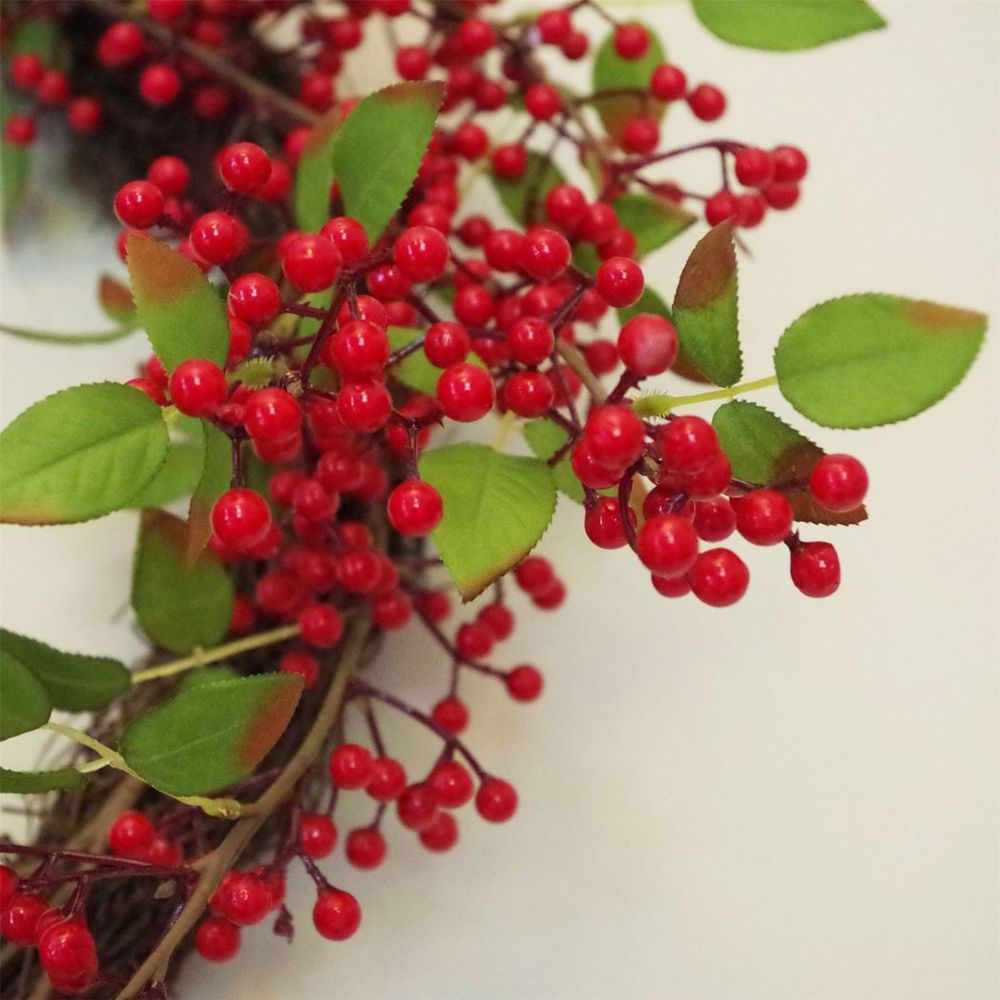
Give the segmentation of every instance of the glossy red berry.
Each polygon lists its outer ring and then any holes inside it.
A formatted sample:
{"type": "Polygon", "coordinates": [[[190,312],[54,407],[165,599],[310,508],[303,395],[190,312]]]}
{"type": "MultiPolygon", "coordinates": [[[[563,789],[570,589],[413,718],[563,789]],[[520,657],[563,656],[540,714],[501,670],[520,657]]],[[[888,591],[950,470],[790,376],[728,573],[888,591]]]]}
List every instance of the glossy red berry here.
{"type": "Polygon", "coordinates": [[[336,787],[346,790],[365,789],[373,775],[373,758],[367,749],[357,744],[343,743],[334,748],[329,759],[329,768],[332,780],[336,787]]]}
{"type": "Polygon", "coordinates": [[[557,89],[547,84],[539,83],[529,87],[524,96],[524,102],[525,110],[535,119],[545,121],[551,119],[560,109],[562,101],[557,89]]]}
{"type": "Polygon", "coordinates": [[[547,217],[554,223],[567,229],[573,229],[582,218],[587,208],[585,196],[579,188],[568,184],[559,184],[550,189],[546,196],[545,203],[547,217]]]}
{"type": "Polygon", "coordinates": [[[407,227],[396,240],[393,246],[393,255],[395,263],[407,278],[413,282],[422,283],[435,280],[443,274],[450,258],[450,253],[445,236],[436,229],[423,225],[407,227]]]}
{"type": "Polygon", "coordinates": [[[464,805],[472,798],[474,787],[472,778],[465,766],[454,760],[447,760],[439,763],[432,769],[426,780],[425,785],[439,805],[447,809],[455,809],[464,805]]]}
{"type": "MultiPolygon", "coordinates": [[[[627,545],[627,540],[621,516],[620,506],[617,497],[599,497],[595,505],[586,511],[584,519],[584,528],[589,539],[597,546],[604,549],[616,549],[627,545]]],[[[636,519],[634,513],[630,510],[630,517],[634,525],[636,519]]]]}
{"type": "Polygon", "coordinates": [[[595,279],[595,287],[605,301],[612,307],[623,308],[634,304],[641,297],[644,287],[644,277],[641,267],[633,260],[627,257],[611,257],[603,262],[598,269],[595,279]]]}
{"type": "Polygon", "coordinates": [[[571,260],[571,248],[565,237],[555,230],[538,227],[528,233],[521,248],[519,263],[523,270],[539,281],[551,281],[559,277],[565,271],[571,260]]]}
{"type": "Polygon", "coordinates": [[[443,321],[432,323],[424,334],[424,352],[432,365],[442,369],[464,361],[471,348],[471,340],[465,327],[458,323],[443,321]]]}
{"type": "Polygon", "coordinates": [[[300,843],[304,852],[312,859],[317,860],[327,857],[335,848],[338,836],[336,827],[333,821],[329,816],[321,814],[307,814],[302,817],[299,834],[300,843]]]}
{"type": "Polygon", "coordinates": [[[328,888],[320,890],[313,910],[313,923],[319,933],[325,938],[336,941],[344,940],[350,937],[357,931],[361,921],[361,909],[354,896],[345,891],[332,888],[328,888]]]}
{"type": "Polygon", "coordinates": [[[651,581],[654,588],[660,595],[670,598],[677,598],[685,596],[691,591],[690,585],[684,576],[672,577],[663,577],[652,574],[651,581]]]}
{"type": "Polygon", "coordinates": [[[790,572],[793,583],[798,590],[807,596],[815,598],[827,597],[834,593],[839,587],[841,573],[838,555],[834,546],[826,542],[807,542],[796,545],[791,552],[790,572]]]}
{"type": "Polygon", "coordinates": [[[519,416],[531,419],[542,415],[552,406],[555,398],[555,390],[548,376],[538,371],[523,371],[516,373],[510,377],[504,387],[504,398],[509,409],[519,416]]]}
{"type": "Polygon", "coordinates": [[[345,853],[348,861],[356,867],[363,869],[373,869],[379,866],[385,858],[387,847],[385,839],[379,830],[370,827],[351,830],[347,837],[345,844],[345,853]]]}
{"type": "Polygon", "coordinates": [[[37,945],[39,959],[50,981],[57,991],[70,994],[82,993],[92,985],[98,973],[98,958],[93,937],[83,921],[79,919],[57,920],[40,933],[37,945]]]}
{"type": "Polygon", "coordinates": [[[408,787],[398,799],[396,805],[398,818],[403,826],[418,832],[428,828],[435,820],[439,812],[437,799],[426,785],[419,784],[408,787]]]}
{"type": "Polygon", "coordinates": [[[198,951],[204,959],[215,962],[225,962],[231,960],[239,952],[241,941],[241,933],[238,927],[223,917],[210,917],[201,923],[196,934],[195,943],[198,951]]]}
{"type": "Polygon", "coordinates": [[[514,570],[515,581],[522,590],[531,595],[543,592],[553,584],[556,580],[552,564],[542,556],[528,556],[517,565],[514,570]]]}
{"type": "Polygon", "coordinates": [[[687,580],[695,596],[704,603],[713,607],[726,607],[736,602],[745,594],[749,581],[749,571],[741,559],[733,552],[724,548],[717,548],[700,553],[687,575],[687,580]]]}
{"type": "Polygon", "coordinates": [[[257,923],[264,919],[271,907],[271,896],[267,886],[261,878],[251,873],[231,871],[224,877],[212,898],[210,905],[214,911],[232,922],[241,926],[249,926],[257,923]]]}
{"type": "Polygon", "coordinates": [[[450,735],[456,735],[462,732],[468,724],[469,718],[469,711],[465,704],[457,697],[451,696],[443,699],[436,703],[432,710],[432,718],[436,725],[450,735]]]}
{"type": "Polygon", "coordinates": [[[151,63],[142,72],[139,79],[139,91],[144,100],[155,107],[163,107],[172,103],[179,94],[181,87],[181,77],[173,67],[162,63],[151,63]]]}
{"type": "Polygon", "coordinates": [[[660,138],[660,131],[659,124],[656,118],[646,115],[642,115],[631,118],[627,123],[622,133],[622,145],[626,151],[636,154],[643,154],[651,152],[658,146],[660,138]]]}
{"type": "Polygon", "coordinates": [[[705,217],[710,226],[715,226],[738,215],[739,203],[737,197],[728,190],[724,190],[716,193],[708,198],[705,204],[705,217]]]}
{"type": "Polygon", "coordinates": [[[593,411],[587,420],[584,430],[584,438],[595,461],[604,466],[614,469],[624,468],[636,461],[642,453],[645,441],[645,429],[642,421],[630,407],[622,405],[604,405],[593,411]]]}
{"type": "Polygon", "coordinates": [[[615,31],[613,44],[616,52],[623,59],[631,61],[641,59],[648,51],[650,42],[648,31],[642,26],[638,24],[624,24],[618,26],[615,31]]]}
{"type": "Polygon", "coordinates": [[[797,183],[789,182],[771,182],[762,189],[762,194],[768,206],[777,210],[786,210],[792,207],[798,202],[800,195],[800,189],[797,183]]]}
{"type": "Polygon", "coordinates": [[[492,409],[495,399],[495,389],[492,376],[484,368],[466,363],[453,365],[443,371],[438,381],[436,394],[439,404],[447,417],[460,422],[473,422],[484,416],[492,409]]]}
{"type": "Polygon", "coordinates": [[[112,854],[119,857],[141,860],[145,858],[156,834],[152,821],[143,813],[138,811],[128,811],[118,815],[112,823],[108,832],[108,847],[112,854]]]}
{"type": "Polygon", "coordinates": [[[443,514],[443,510],[441,496],[433,486],[421,480],[413,479],[399,484],[390,494],[387,505],[389,518],[394,528],[402,534],[412,536],[423,536],[432,533],[440,522],[443,514]]]}
{"type": "Polygon", "coordinates": [[[321,353],[323,361],[340,372],[343,377],[349,380],[363,379],[377,376],[381,373],[390,355],[390,344],[385,330],[363,319],[349,321],[340,327],[334,336],[327,340],[321,353]]]}
{"type": "Polygon", "coordinates": [[[298,614],[298,622],[302,639],[310,647],[324,649],[334,646],[342,637],[344,627],[342,617],[336,609],[327,604],[313,603],[306,605],[298,614]]]}
{"type": "Polygon", "coordinates": [[[344,264],[350,265],[356,263],[366,257],[369,251],[369,243],[366,231],[360,223],[351,217],[341,216],[331,219],[323,225],[320,231],[321,235],[329,239],[337,246],[344,264]]]}
{"type": "Polygon", "coordinates": [[[692,473],[704,468],[716,455],[720,448],[718,436],[711,424],[698,416],[682,416],[670,421],[659,429],[657,439],[664,464],[669,468],[682,473],[692,473]]]}
{"type": "Polygon", "coordinates": [[[752,228],[760,224],[766,214],[767,202],[763,195],[757,192],[740,194],[736,199],[737,207],[735,224],[743,228],[752,228]]]}
{"type": "Polygon", "coordinates": [[[424,847],[435,852],[441,852],[449,850],[458,841],[458,823],[450,813],[444,812],[439,812],[431,825],[419,833],[420,840],[424,847]]]}
{"type": "Polygon", "coordinates": [[[808,169],[808,161],[801,149],[793,146],[782,145],[775,148],[772,152],[774,167],[774,180],[782,183],[797,182],[803,179],[808,169]]]}
{"type": "Polygon", "coordinates": [[[351,430],[372,433],[384,427],[392,413],[392,397],[383,383],[368,379],[363,381],[352,381],[342,386],[337,399],[337,411],[343,424],[351,430]]]}
{"type": "Polygon", "coordinates": [[[161,190],[148,181],[132,181],[122,186],[116,194],[114,206],[116,215],[123,225],[136,229],[147,229],[155,225],[163,215],[165,201],[161,190]]]}
{"type": "Polygon", "coordinates": [[[713,121],[722,116],[726,107],[726,98],[722,91],[710,84],[700,84],[688,94],[687,100],[693,114],[702,121],[713,121]]]}
{"type": "Polygon", "coordinates": [[[531,595],[532,603],[541,610],[554,610],[558,608],[564,603],[566,595],[565,585],[558,578],[548,587],[531,595]]]}
{"type": "Polygon", "coordinates": [[[255,440],[284,441],[294,437],[299,433],[302,421],[302,412],[298,401],[284,389],[274,388],[264,388],[253,393],[246,402],[244,420],[247,431],[255,440]]]}
{"type": "Polygon", "coordinates": [[[368,795],[379,802],[392,802],[400,796],[406,787],[406,773],[404,767],[398,760],[388,757],[378,757],[372,761],[371,776],[366,788],[368,795]]]}
{"type": "Polygon", "coordinates": [[[487,821],[495,823],[504,822],[510,819],[516,811],[518,798],[515,788],[505,780],[493,777],[489,777],[483,780],[475,796],[475,807],[480,816],[487,821]]]}
{"type": "Polygon", "coordinates": [[[39,919],[48,911],[48,905],[41,897],[33,894],[16,892],[8,901],[0,916],[0,932],[7,941],[16,946],[26,946],[34,944],[37,937],[39,919]]]}
{"type": "Polygon", "coordinates": [[[697,501],[695,505],[695,513],[694,526],[698,535],[703,541],[716,542],[723,540],[731,535],[736,526],[736,515],[732,505],[727,497],[721,496],[713,499],[697,501]]]}
{"type": "Polygon", "coordinates": [[[677,515],[665,514],[647,519],[638,532],[638,554],[644,565],[656,575],[669,577],[683,574],[690,569],[698,554],[698,538],[689,521],[677,515]]]}
{"type": "Polygon", "coordinates": [[[516,667],[509,671],[505,678],[505,684],[508,692],[513,699],[520,702],[530,702],[536,700],[542,692],[543,686],[543,678],[541,672],[533,666],[525,664],[516,667]]]}
{"type": "Polygon", "coordinates": [[[499,146],[495,149],[491,158],[491,163],[493,170],[497,175],[506,179],[515,179],[523,175],[527,166],[527,152],[524,146],[520,144],[507,144],[499,146]]]}
{"type": "Polygon", "coordinates": [[[791,530],[794,518],[790,503],[784,495],[774,490],[758,488],[745,496],[731,501],[736,515],[736,527],[740,534],[749,542],[759,545],[774,545],[784,540],[791,530]]]}
{"type": "Polygon", "coordinates": [[[543,363],[551,356],[555,341],[553,332],[548,323],[538,317],[525,317],[516,321],[507,331],[507,345],[512,359],[520,364],[534,367],[543,363]]]}
{"type": "Polygon", "coordinates": [[[227,299],[228,308],[231,315],[248,324],[255,326],[267,323],[276,317],[281,307],[281,293],[276,283],[267,275],[256,273],[247,273],[236,278],[231,285],[227,299]]]}
{"type": "Polygon", "coordinates": [[[147,170],[147,180],[159,188],[163,194],[176,197],[184,193],[190,180],[190,170],[186,163],[177,156],[166,155],[154,159],[147,170]]]}
{"type": "Polygon", "coordinates": [[[628,320],[619,333],[617,349],[623,363],[630,371],[643,376],[659,374],[669,369],[677,356],[678,342],[676,330],[671,322],[662,316],[646,313],[641,313],[628,320]]]}
{"type": "Polygon", "coordinates": [[[731,465],[725,453],[720,450],[705,466],[693,472],[685,474],[681,477],[683,490],[692,500],[707,500],[719,496],[729,485],[731,481],[731,465]]]}
{"type": "Polygon", "coordinates": [[[661,64],[655,68],[651,76],[650,87],[653,96],[659,100],[666,102],[677,100],[684,96],[687,88],[687,81],[685,73],[678,67],[668,64],[661,64]]]}
{"type": "Polygon", "coordinates": [[[405,46],[398,49],[395,58],[395,66],[398,74],[403,80],[412,81],[418,81],[424,79],[431,65],[431,54],[424,46],[405,46]]]}
{"type": "Polygon", "coordinates": [[[238,552],[244,552],[263,541],[271,525],[270,509],[262,496],[253,490],[242,488],[235,488],[224,493],[216,502],[213,508],[211,518],[214,533],[224,545],[238,552]]]}
{"type": "Polygon", "coordinates": [[[342,263],[340,253],[333,241],[322,235],[300,234],[289,241],[284,247],[281,255],[284,274],[300,292],[316,292],[330,287],[336,279],[342,263]]]}
{"type": "Polygon", "coordinates": [[[542,42],[554,45],[561,45],[569,35],[572,30],[572,24],[569,12],[563,8],[541,12],[538,16],[536,22],[542,42]]]}
{"type": "Polygon", "coordinates": [[[475,660],[482,659],[488,656],[492,650],[494,639],[493,633],[489,626],[477,620],[460,626],[456,635],[456,650],[459,656],[469,660],[475,660]]]}
{"type": "Polygon", "coordinates": [[[736,176],[740,183],[748,187],[760,188],[767,184],[773,177],[774,169],[774,162],[771,154],[760,148],[747,146],[740,150],[736,155],[734,164],[736,176]]]}
{"type": "Polygon", "coordinates": [[[190,231],[191,246],[199,258],[210,264],[222,265],[231,261],[244,251],[248,241],[248,234],[241,221],[230,214],[216,211],[207,213],[198,218],[192,225],[190,231]]]}
{"type": "Polygon", "coordinates": [[[228,388],[225,375],[221,369],[212,362],[205,359],[190,359],[179,364],[170,376],[169,386],[172,403],[184,414],[195,417],[206,417],[212,415],[226,399],[228,388]]]}
{"type": "Polygon", "coordinates": [[[220,178],[229,190],[242,194],[248,194],[256,191],[266,183],[271,173],[271,161],[266,151],[259,145],[249,142],[240,142],[229,145],[222,149],[216,160],[216,165],[220,178]]]}
{"type": "Polygon", "coordinates": [[[0,865],[0,909],[6,906],[15,894],[17,890],[20,880],[17,874],[13,869],[6,865],[0,865]]]}
{"type": "Polygon", "coordinates": [[[847,512],[858,508],[864,500],[868,486],[868,477],[864,465],[852,456],[844,454],[824,455],[815,465],[810,476],[810,490],[817,501],[826,509],[835,512],[847,512]]]}

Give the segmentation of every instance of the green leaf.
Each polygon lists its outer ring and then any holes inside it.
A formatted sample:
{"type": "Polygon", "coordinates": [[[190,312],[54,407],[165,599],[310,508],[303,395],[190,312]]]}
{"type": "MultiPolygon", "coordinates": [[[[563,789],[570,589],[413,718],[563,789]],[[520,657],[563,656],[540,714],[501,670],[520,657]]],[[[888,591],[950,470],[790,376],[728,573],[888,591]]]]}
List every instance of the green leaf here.
{"type": "Polygon", "coordinates": [[[490,172],[490,179],[502,204],[513,220],[522,225],[526,225],[544,218],[544,203],[547,193],[554,187],[565,182],[565,178],[551,158],[537,152],[528,151],[525,172],[518,178],[502,178],[490,172]]]}
{"type": "MultiPolygon", "coordinates": [[[[666,54],[654,28],[642,22],[632,21],[645,27],[649,35],[650,43],[646,55],[637,60],[625,60],[614,50],[614,32],[605,37],[594,58],[592,79],[594,92],[627,88],[639,88],[647,93],[653,69],[666,61],[666,54]]],[[[646,114],[660,120],[666,112],[666,105],[650,97],[624,95],[599,99],[593,102],[609,136],[620,144],[626,123],[637,115],[646,114]]]]}
{"type": "Polygon", "coordinates": [[[134,721],[123,735],[119,749],[128,765],[146,782],[171,795],[195,795],[215,792],[249,776],[278,740],[292,718],[302,690],[301,677],[284,674],[267,674],[186,686],[177,696],[134,721]]]}
{"type": "MultiPolygon", "coordinates": [[[[542,418],[525,423],[522,430],[527,443],[537,458],[547,463],[549,459],[565,446],[569,436],[566,430],[550,420],[542,418]]],[[[583,486],[573,471],[567,451],[564,457],[553,466],[549,466],[555,484],[558,490],[571,499],[582,504],[585,498],[583,486]]]]}
{"type": "Polygon", "coordinates": [[[200,479],[204,463],[204,445],[190,442],[173,442],[169,447],[165,460],[153,478],[139,494],[130,502],[129,506],[136,509],[161,507],[192,493],[200,479]]]}
{"type": "Polygon", "coordinates": [[[692,0],[694,12],[705,27],[719,38],[732,44],[750,48],[774,51],[791,51],[812,48],[886,26],[885,20],[864,0],[692,0]]]}
{"type": "Polygon", "coordinates": [[[21,794],[32,794],[64,789],[76,789],[84,787],[86,783],[86,777],[74,768],[65,768],[47,771],[31,772],[18,771],[0,767],[0,793],[21,794]]]}
{"type": "Polygon", "coordinates": [[[442,520],[433,537],[436,547],[457,588],[465,600],[470,600],[527,555],[547,529],[555,509],[556,489],[550,469],[539,459],[506,455],[484,445],[462,444],[428,451],[419,460],[420,477],[435,487],[442,496],[444,511],[442,520]]]}
{"type": "Polygon", "coordinates": [[[138,316],[152,346],[168,373],[185,360],[194,358],[207,359],[222,367],[226,363],[230,335],[224,304],[217,291],[197,265],[166,244],[138,232],[127,237],[127,264],[138,316]]]}
{"type": "Polygon", "coordinates": [[[112,382],[73,387],[45,398],[18,416],[0,435],[0,520],[6,523],[31,524],[71,523],[88,520],[127,506],[157,472],[167,453],[168,433],[159,407],[139,390],[112,382]]]}
{"type": "Polygon", "coordinates": [[[721,405],[712,418],[723,449],[730,460],[735,478],[758,485],[772,487],[784,493],[790,501],[797,521],[820,524],[857,524],[867,519],[867,512],[864,507],[844,513],[832,513],[816,503],[809,489],[809,479],[815,464],[825,453],[821,448],[764,407],[748,401],[736,400],[721,405]]]}
{"type": "Polygon", "coordinates": [[[628,193],[617,198],[613,203],[621,224],[635,234],[637,246],[636,256],[640,259],[674,239],[696,221],[695,216],[665,199],[643,194],[628,193]]]}
{"type": "MultiPolygon", "coordinates": [[[[4,138],[0,138],[0,222],[6,230],[25,188],[31,167],[31,147],[13,145],[4,138]]],[[[4,130],[9,115],[5,109],[0,117],[4,130]]]]}
{"type": "Polygon", "coordinates": [[[987,317],[979,313],[891,295],[859,294],[823,302],[804,313],[783,333],[775,352],[775,365],[780,391],[799,412],[822,425],[839,428],[864,428],[911,418],[942,398],[961,381],[979,351],[987,325],[987,317]]]}
{"type": "MultiPolygon", "coordinates": [[[[619,321],[622,325],[634,316],[643,313],[662,316],[672,321],[672,312],[662,297],[648,286],[644,291],[638,302],[629,307],[622,308],[617,310],[619,321]]],[[[671,373],[699,383],[705,383],[709,380],[699,371],[692,361],[683,339],[678,331],[679,344],[677,357],[671,369],[671,373]]]]}
{"type": "Polygon", "coordinates": [[[157,646],[179,654],[191,653],[196,647],[211,646],[223,638],[230,622],[233,600],[233,583],[223,564],[213,552],[206,550],[190,565],[186,559],[188,531],[184,522],[163,511],[145,511],[142,518],[133,572],[131,603],[141,627],[157,646]]]}
{"type": "Polygon", "coordinates": [[[742,376],[742,358],[739,341],[737,298],[737,268],[730,224],[724,223],[710,230],[694,248],[681,274],[673,304],[673,321],[686,354],[696,368],[717,386],[734,385],[742,376]]]}
{"type": "Polygon", "coordinates": [[[317,232],[330,218],[331,189],[334,181],[334,149],[337,131],[343,120],[342,109],[336,108],[327,113],[312,129],[297,164],[293,197],[295,219],[300,229],[311,232],[317,232]]]}
{"type": "Polygon", "coordinates": [[[233,463],[233,446],[227,435],[213,425],[205,423],[203,459],[199,479],[192,493],[188,514],[188,528],[185,558],[188,565],[193,564],[205,548],[212,534],[211,511],[217,499],[230,487],[233,463]]]}
{"type": "Polygon", "coordinates": [[[27,667],[5,645],[0,648],[0,690],[2,694],[0,701],[0,741],[38,728],[48,721],[52,706],[48,693],[42,684],[27,667]]]}
{"type": "MultiPolygon", "coordinates": [[[[401,362],[390,369],[393,378],[409,388],[429,396],[435,396],[437,383],[443,370],[432,365],[422,348],[409,355],[401,362]]],[[[424,335],[424,331],[411,328],[390,326],[387,331],[391,350],[394,352],[403,348],[414,340],[424,335]]],[[[485,367],[480,358],[471,351],[466,360],[468,364],[485,367]]]]}
{"type": "Polygon", "coordinates": [[[101,708],[130,687],[131,674],[122,663],[112,658],[62,652],[42,642],[4,629],[0,629],[0,643],[41,682],[47,691],[53,707],[69,711],[89,711],[101,708]]]}
{"type": "Polygon", "coordinates": [[[221,681],[237,678],[241,676],[233,667],[223,664],[219,664],[191,670],[184,674],[179,685],[179,691],[221,681]]]}
{"type": "Polygon", "coordinates": [[[287,370],[278,359],[265,357],[258,357],[243,362],[227,374],[227,378],[230,384],[237,382],[250,388],[261,388],[269,385],[276,377],[279,371],[287,370]]]}
{"type": "Polygon", "coordinates": [[[402,204],[416,176],[431,137],[444,94],[444,86],[441,82],[396,83],[366,97],[356,105],[338,131],[334,145],[334,168],[346,214],[362,223],[372,244],[381,236],[390,220],[402,204]]]}
{"type": "Polygon", "coordinates": [[[139,324],[135,303],[131,292],[128,286],[105,274],[100,277],[98,288],[98,298],[100,306],[105,315],[114,322],[123,326],[127,326],[131,329],[137,329],[139,324]]]}

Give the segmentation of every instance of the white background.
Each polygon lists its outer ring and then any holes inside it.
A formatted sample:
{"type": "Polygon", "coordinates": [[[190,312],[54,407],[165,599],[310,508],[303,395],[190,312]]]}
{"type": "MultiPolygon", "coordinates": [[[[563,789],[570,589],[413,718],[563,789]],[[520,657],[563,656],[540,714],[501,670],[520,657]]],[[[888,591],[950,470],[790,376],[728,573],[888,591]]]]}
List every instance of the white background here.
{"type": "MultiPolygon", "coordinates": [[[[350,944],[324,943],[310,927],[311,889],[297,878],[291,895],[300,931],[292,950],[260,928],[247,934],[244,955],[225,968],[190,962],[181,993],[198,998],[513,997],[965,998],[998,996],[998,591],[996,330],[962,389],[914,422],[864,433],[811,431],[826,448],[857,452],[871,470],[870,522],[861,528],[804,532],[837,541],[844,569],[842,591],[824,603],[803,599],[788,583],[785,550],[750,550],[751,590],[741,605],[723,612],[659,598],[629,555],[594,551],[581,534],[578,509],[567,505],[542,547],[572,585],[566,609],[548,617],[520,607],[518,634],[498,653],[499,663],[534,662],[546,670],[547,695],[536,707],[515,706],[487,685],[470,685],[472,745],[490,767],[517,783],[522,809],[505,829],[463,817],[461,844],[447,857],[430,856],[390,823],[390,861],[376,874],[350,870],[339,855],[324,868],[363,902],[365,924],[350,944]]],[[[683,4],[643,4],[681,67],[728,90],[731,110],[718,126],[700,126],[681,109],[669,121],[671,143],[721,134],[764,144],[799,142],[813,163],[801,206],[749,235],[755,258],[742,263],[740,295],[748,379],[768,374],[772,346],[788,321],[819,300],[854,291],[894,291],[998,314],[998,12],[996,3],[881,3],[891,29],[803,54],[772,55],[734,50],[706,34],[683,4]]],[[[1,530],[3,624],[74,649],[132,656],[141,646],[117,614],[126,598],[133,518],[117,515],[83,527],[1,530]]],[[[120,273],[109,239],[80,206],[51,204],[41,209],[42,235],[4,249],[3,320],[80,331],[102,325],[91,291],[98,264],[120,273]]],[[[139,336],[119,345],[76,351],[3,341],[2,423],[44,394],[75,382],[127,378],[145,348],[139,336]]],[[[432,649],[409,636],[388,646],[377,673],[425,705],[435,699],[445,677],[432,649]]],[[[689,233],[651,260],[647,279],[668,294],[697,234],[689,233]]],[[[431,750],[404,724],[389,724],[392,747],[427,761],[431,750]]],[[[758,399],[788,415],[776,390],[758,399]]]]}

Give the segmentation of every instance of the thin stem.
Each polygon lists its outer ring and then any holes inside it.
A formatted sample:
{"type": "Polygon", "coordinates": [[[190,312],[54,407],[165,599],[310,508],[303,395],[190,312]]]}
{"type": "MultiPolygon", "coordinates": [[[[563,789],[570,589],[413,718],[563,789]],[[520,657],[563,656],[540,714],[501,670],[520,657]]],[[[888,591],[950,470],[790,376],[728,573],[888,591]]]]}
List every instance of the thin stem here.
{"type": "Polygon", "coordinates": [[[162,677],[171,676],[193,668],[203,666],[249,650],[281,642],[298,635],[299,625],[287,625],[218,646],[208,650],[196,650],[192,655],[155,667],[134,673],[131,683],[136,684],[162,677]]]}
{"type": "Polygon", "coordinates": [[[662,415],[679,406],[688,405],[721,399],[730,400],[739,395],[770,387],[776,385],[778,381],[776,374],[764,378],[702,393],[682,396],[674,396],[667,394],[657,394],[643,398],[643,402],[648,406],[652,401],[663,401],[662,415]]]}

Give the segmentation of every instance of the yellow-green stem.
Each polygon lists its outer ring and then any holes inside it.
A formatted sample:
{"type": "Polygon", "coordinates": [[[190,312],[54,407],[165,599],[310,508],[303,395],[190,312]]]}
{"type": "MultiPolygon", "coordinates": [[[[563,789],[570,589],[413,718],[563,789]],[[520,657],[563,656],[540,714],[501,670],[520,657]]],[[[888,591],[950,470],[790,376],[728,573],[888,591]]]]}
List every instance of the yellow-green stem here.
{"type": "Polygon", "coordinates": [[[664,393],[653,394],[639,397],[634,404],[636,410],[644,416],[663,416],[679,406],[688,405],[716,400],[731,400],[740,395],[777,385],[777,375],[772,375],[764,378],[706,392],[682,396],[675,396],[664,393]]]}

